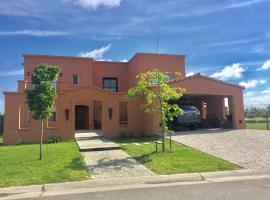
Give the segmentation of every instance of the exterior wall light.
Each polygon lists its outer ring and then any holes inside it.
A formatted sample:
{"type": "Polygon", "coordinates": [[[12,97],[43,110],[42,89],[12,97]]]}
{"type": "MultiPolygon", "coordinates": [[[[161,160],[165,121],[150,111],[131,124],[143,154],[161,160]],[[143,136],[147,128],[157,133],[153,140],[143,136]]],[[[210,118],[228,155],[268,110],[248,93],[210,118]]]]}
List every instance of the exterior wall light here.
{"type": "Polygon", "coordinates": [[[65,116],[67,122],[69,119],[69,109],[65,109],[65,116]]]}
{"type": "Polygon", "coordinates": [[[113,110],[114,109],[110,108],[108,109],[109,117],[110,121],[112,118],[113,110]]]}

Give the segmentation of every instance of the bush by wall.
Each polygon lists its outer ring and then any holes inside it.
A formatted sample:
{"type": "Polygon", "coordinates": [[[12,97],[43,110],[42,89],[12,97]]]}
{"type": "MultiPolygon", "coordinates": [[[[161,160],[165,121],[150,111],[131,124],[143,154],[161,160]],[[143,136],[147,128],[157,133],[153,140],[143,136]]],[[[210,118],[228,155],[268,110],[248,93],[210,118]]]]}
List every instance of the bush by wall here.
{"type": "Polygon", "coordinates": [[[48,143],[57,143],[61,141],[62,141],[61,137],[52,135],[51,134],[48,138],[48,143]]]}

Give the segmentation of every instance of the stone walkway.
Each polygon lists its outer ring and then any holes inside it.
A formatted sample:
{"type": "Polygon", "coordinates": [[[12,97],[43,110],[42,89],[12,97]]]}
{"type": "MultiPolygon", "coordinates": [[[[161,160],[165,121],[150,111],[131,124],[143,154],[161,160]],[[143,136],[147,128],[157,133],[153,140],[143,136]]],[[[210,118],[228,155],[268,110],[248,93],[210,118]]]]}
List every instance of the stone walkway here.
{"type": "Polygon", "coordinates": [[[96,151],[109,150],[120,149],[120,146],[117,144],[99,135],[98,132],[88,131],[90,132],[79,132],[75,134],[75,138],[78,145],[80,151],[96,151]]]}
{"type": "Polygon", "coordinates": [[[176,135],[171,138],[176,141],[200,150],[207,153],[231,162],[248,169],[266,169],[270,168],[270,131],[256,130],[250,130],[246,129],[242,130],[207,129],[203,130],[191,131],[180,132],[176,132],[176,135]]]}
{"type": "Polygon", "coordinates": [[[81,132],[75,134],[76,141],[83,155],[91,177],[91,179],[97,180],[106,179],[114,179],[136,177],[153,176],[155,174],[144,166],[139,163],[123,151],[121,150],[119,145],[109,140],[102,137],[96,132],[81,132]]]}

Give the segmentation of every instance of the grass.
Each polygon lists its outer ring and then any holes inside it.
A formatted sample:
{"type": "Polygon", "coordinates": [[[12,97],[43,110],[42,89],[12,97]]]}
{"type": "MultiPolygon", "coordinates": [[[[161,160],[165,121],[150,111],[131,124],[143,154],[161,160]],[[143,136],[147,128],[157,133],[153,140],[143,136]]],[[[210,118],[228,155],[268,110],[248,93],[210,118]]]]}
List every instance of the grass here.
{"type": "Polygon", "coordinates": [[[267,119],[264,117],[258,117],[250,118],[246,117],[245,120],[251,120],[262,121],[267,119]]]}
{"type": "MultiPolygon", "coordinates": [[[[155,149],[154,138],[146,138],[142,139],[118,139],[114,141],[120,144],[122,149],[137,160],[139,162],[144,165],[149,169],[153,171],[158,174],[171,174],[182,173],[203,172],[218,171],[229,170],[233,170],[239,168],[239,167],[233,164],[223,160],[217,158],[192,148],[176,142],[172,142],[172,147],[173,151],[171,152],[168,151],[164,153],[155,153],[155,149]],[[140,145],[133,144],[138,142],[140,145]]],[[[166,140],[166,147],[169,148],[168,140],[166,140]]]]}
{"type": "Polygon", "coordinates": [[[1,134],[0,136],[0,145],[4,144],[3,143],[3,139],[1,134]]]}
{"type": "Polygon", "coordinates": [[[267,130],[267,124],[265,123],[246,123],[246,128],[249,129],[266,130],[267,130]]]}
{"type": "Polygon", "coordinates": [[[16,186],[23,185],[38,184],[51,183],[71,181],[77,181],[82,180],[89,179],[85,164],[83,158],[77,148],[75,142],[62,142],[64,143],[52,144],[43,144],[43,161],[38,160],[39,156],[39,145],[37,144],[22,145],[12,146],[0,146],[0,187],[16,186]]]}

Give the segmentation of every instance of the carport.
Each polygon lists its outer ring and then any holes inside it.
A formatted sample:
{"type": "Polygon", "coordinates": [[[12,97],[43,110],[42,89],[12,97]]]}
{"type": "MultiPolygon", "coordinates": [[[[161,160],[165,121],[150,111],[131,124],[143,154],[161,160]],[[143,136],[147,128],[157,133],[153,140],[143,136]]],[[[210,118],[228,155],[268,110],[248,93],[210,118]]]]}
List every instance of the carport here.
{"type": "Polygon", "coordinates": [[[210,119],[216,118],[220,120],[225,128],[232,128],[241,129],[245,128],[244,112],[243,99],[243,91],[244,87],[234,84],[229,83],[215,79],[200,74],[196,74],[192,76],[174,80],[170,83],[172,86],[176,86],[181,87],[187,89],[180,101],[189,103],[197,107],[200,111],[203,125],[207,126],[206,122],[210,119]]]}

